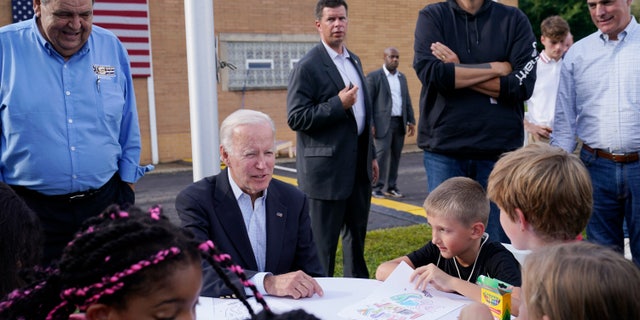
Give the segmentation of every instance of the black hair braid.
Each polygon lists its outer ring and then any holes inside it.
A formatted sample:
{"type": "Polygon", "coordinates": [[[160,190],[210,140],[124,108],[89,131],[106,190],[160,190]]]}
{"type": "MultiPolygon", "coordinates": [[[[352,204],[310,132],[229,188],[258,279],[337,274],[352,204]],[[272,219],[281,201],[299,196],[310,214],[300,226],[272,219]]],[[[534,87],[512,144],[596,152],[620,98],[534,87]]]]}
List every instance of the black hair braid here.
{"type": "Polygon", "coordinates": [[[15,290],[6,296],[0,303],[0,319],[44,319],[49,311],[62,302],[59,292],[61,291],[62,283],[56,273],[49,275],[47,279],[42,281],[36,282],[19,290],[15,290]]]}
{"type": "Polygon", "coordinates": [[[74,259],[69,259],[58,262],[61,268],[69,270],[86,270],[87,266],[94,265],[101,262],[93,261],[102,255],[102,259],[111,252],[118,248],[118,246],[127,241],[127,239],[121,239],[122,236],[135,232],[140,231],[143,226],[140,222],[132,222],[131,224],[125,225],[119,228],[111,227],[106,230],[95,231],[87,233],[76,239],[65,250],[65,257],[74,257],[74,259]]]}
{"type": "MultiPolygon", "coordinates": [[[[89,241],[92,245],[84,246],[76,251],[71,249],[68,256],[72,258],[60,262],[59,266],[65,275],[69,275],[69,279],[63,279],[65,283],[74,284],[85,283],[89,281],[97,281],[102,275],[113,273],[128,267],[133,262],[146,258],[154,252],[173,243],[172,239],[174,236],[161,227],[155,226],[150,227],[135,221],[134,223],[107,229],[95,234],[94,241],[89,241]],[[155,245],[150,248],[145,247],[156,241],[163,245],[155,245]],[[122,250],[122,248],[136,248],[136,250],[122,250]]],[[[92,237],[93,233],[86,236],[92,237]]]]}
{"type": "Polygon", "coordinates": [[[246,297],[244,293],[239,290],[232,282],[225,272],[221,264],[215,260],[213,256],[207,254],[203,254],[203,258],[207,260],[212,266],[216,272],[218,274],[225,284],[241,302],[247,309],[251,317],[255,317],[255,313],[253,309],[248,302],[246,297]]]}

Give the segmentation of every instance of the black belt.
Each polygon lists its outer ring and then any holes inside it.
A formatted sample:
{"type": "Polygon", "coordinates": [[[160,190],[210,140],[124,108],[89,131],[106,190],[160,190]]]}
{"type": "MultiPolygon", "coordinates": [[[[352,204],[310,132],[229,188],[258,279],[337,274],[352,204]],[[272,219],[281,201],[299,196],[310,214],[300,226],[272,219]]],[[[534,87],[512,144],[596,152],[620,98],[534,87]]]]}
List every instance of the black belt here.
{"type": "Polygon", "coordinates": [[[601,149],[594,149],[585,144],[581,147],[588,152],[602,158],[610,160],[617,163],[628,163],[635,162],[639,160],[639,156],[638,152],[624,153],[610,153],[605,151],[601,149]]]}
{"type": "Polygon", "coordinates": [[[9,186],[13,189],[20,195],[21,194],[28,195],[41,198],[46,199],[50,201],[63,202],[72,202],[86,200],[90,199],[104,190],[108,186],[111,181],[117,177],[117,174],[113,174],[115,175],[106,183],[98,189],[91,189],[84,191],[60,195],[46,195],[37,191],[21,186],[13,185],[9,186]]]}

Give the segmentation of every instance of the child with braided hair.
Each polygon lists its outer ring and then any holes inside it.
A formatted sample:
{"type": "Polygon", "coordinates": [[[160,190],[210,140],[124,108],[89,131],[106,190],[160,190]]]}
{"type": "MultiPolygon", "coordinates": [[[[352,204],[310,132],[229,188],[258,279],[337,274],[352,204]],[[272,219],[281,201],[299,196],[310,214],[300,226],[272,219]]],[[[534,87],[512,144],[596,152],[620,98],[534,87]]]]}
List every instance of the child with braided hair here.
{"type": "MultiPolygon", "coordinates": [[[[262,319],[276,319],[257,289],[247,279],[242,269],[232,262],[229,255],[219,252],[212,242],[197,243],[190,233],[172,224],[161,212],[158,206],[146,212],[134,207],[125,211],[114,205],[100,215],[86,221],[73,239],[67,246],[58,264],[40,272],[35,282],[25,288],[14,290],[0,302],[0,319],[41,319],[52,320],[85,319],[89,320],[102,319],[195,319],[195,310],[202,283],[201,258],[208,260],[238,297],[244,297],[225,275],[223,268],[233,271],[241,280],[243,284],[251,288],[257,301],[263,306],[262,319]]],[[[252,319],[259,319],[245,298],[241,298],[252,319]]]]}

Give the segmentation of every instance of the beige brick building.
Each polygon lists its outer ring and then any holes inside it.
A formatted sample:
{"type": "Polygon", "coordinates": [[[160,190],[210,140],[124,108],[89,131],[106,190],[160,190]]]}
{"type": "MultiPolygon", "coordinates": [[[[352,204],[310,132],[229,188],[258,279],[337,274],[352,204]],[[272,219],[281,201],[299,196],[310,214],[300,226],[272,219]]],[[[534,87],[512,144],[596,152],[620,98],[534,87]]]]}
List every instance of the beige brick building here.
{"type": "MultiPolygon", "coordinates": [[[[191,157],[191,145],[186,50],[184,0],[149,0],[151,41],[152,46],[153,86],[155,90],[156,119],[159,162],[168,162],[191,157]]],[[[393,0],[389,1],[349,0],[349,26],[347,46],[362,58],[365,74],[382,66],[382,50],[389,46],[396,46],[401,53],[400,70],[407,75],[413,104],[417,116],[420,85],[411,66],[413,58],[413,35],[418,11],[433,0],[393,0]]],[[[219,52],[221,59],[230,58],[220,51],[224,46],[220,36],[259,38],[267,35],[271,42],[279,38],[294,39],[303,38],[307,41],[319,41],[314,23],[315,0],[214,0],[215,23],[215,33],[219,43],[219,52]]],[[[252,108],[268,113],[275,121],[277,128],[277,139],[295,141],[295,133],[289,129],[286,123],[286,88],[255,89],[250,87],[244,90],[231,89],[224,83],[230,72],[237,72],[244,66],[239,66],[238,70],[223,69],[218,87],[218,117],[220,121],[233,111],[241,107],[252,108]]],[[[141,163],[151,163],[148,86],[146,78],[136,78],[134,82],[139,112],[143,146],[141,163]]],[[[11,0],[0,0],[0,25],[11,23],[11,0]]],[[[517,5],[517,0],[502,0],[506,4],[517,5]]],[[[415,136],[406,140],[406,144],[415,144],[415,136]]]]}

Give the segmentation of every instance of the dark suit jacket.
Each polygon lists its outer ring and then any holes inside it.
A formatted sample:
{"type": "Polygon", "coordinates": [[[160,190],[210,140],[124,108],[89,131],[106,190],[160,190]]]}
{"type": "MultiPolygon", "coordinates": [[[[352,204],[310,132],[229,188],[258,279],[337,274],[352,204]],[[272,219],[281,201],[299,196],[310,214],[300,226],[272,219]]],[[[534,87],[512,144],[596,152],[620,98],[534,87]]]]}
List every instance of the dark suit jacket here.
{"type": "MultiPolygon", "coordinates": [[[[197,240],[202,242],[211,239],[221,252],[230,254],[234,262],[244,268],[248,278],[256,274],[257,266],[241,212],[228,180],[228,169],[224,169],[219,175],[208,177],[194,183],[180,192],[176,199],[176,207],[182,226],[194,233],[197,240]]],[[[276,275],[301,270],[312,276],[324,276],[325,273],[320,263],[311,228],[306,196],[296,188],[283,182],[273,179],[267,189],[266,210],[267,246],[265,270],[276,275]]],[[[206,261],[203,265],[204,280],[201,295],[215,297],[232,293],[206,261]]],[[[238,287],[243,288],[237,277],[231,276],[238,287]]]]}
{"type": "Polygon", "coordinates": [[[344,110],[337,93],[346,87],[338,70],[321,42],[312,49],[298,62],[289,79],[287,101],[288,123],[291,129],[297,132],[297,167],[299,188],[311,198],[322,200],[344,200],[351,194],[357,176],[371,184],[371,164],[375,154],[371,130],[371,106],[367,93],[366,82],[359,58],[349,51],[352,60],[360,76],[363,87],[358,92],[358,96],[364,98],[366,111],[364,132],[358,137],[357,126],[352,109],[344,110]]]}
{"type": "MultiPolygon", "coordinates": [[[[367,79],[368,91],[372,102],[373,114],[373,125],[375,128],[375,138],[379,139],[385,137],[388,132],[392,109],[392,101],[391,90],[384,70],[381,68],[368,74],[367,79]]],[[[402,100],[402,114],[404,126],[401,128],[404,135],[407,123],[415,124],[414,112],[408,90],[407,80],[403,73],[397,71],[400,84],[402,100]]]]}

